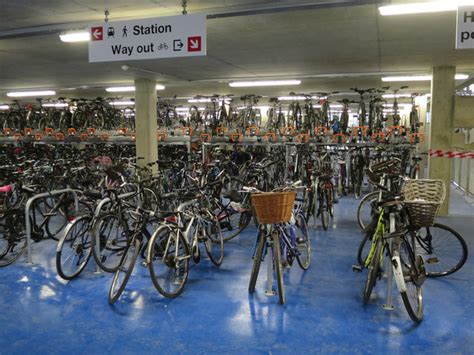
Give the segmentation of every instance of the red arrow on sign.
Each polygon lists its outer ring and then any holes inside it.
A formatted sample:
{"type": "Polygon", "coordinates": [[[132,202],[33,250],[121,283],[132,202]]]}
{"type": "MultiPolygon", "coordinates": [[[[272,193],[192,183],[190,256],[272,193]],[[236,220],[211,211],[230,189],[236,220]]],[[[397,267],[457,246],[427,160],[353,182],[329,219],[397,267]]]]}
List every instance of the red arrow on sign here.
{"type": "Polygon", "coordinates": [[[188,37],[188,42],[187,40],[188,48],[188,52],[197,52],[201,51],[201,42],[202,44],[201,38],[202,40],[201,36],[195,36],[193,37],[188,37]]]}
{"type": "Polygon", "coordinates": [[[103,40],[103,27],[101,26],[97,27],[92,27],[91,30],[92,37],[92,41],[99,41],[103,40]]]}

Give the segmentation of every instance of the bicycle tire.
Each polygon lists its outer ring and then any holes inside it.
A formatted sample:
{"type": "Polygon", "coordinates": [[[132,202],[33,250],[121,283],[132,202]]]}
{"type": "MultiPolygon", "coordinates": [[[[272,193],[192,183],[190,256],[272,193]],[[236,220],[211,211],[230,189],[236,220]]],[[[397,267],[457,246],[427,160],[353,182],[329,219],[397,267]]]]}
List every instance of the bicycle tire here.
{"type": "Polygon", "coordinates": [[[49,216],[45,227],[46,232],[49,237],[57,241],[60,239],[59,234],[67,225],[70,222],[79,214],[86,213],[92,213],[90,206],[86,203],[82,201],[78,201],[78,207],[79,209],[76,214],[74,203],[74,199],[66,199],[58,208],[55,216],[61,216],[59,222],[55,219],[51,218],[54,216],[49,216]]]}
{"type": "Polygon", "coordinates": [[[371,244],[367,244],[367,240],[371,240],[371,235],[368,233],[366,233],[360,243],[359,246],[357,254],[357,258],[358,264],[362,267],[366,266],[365,265],[365,260],[366,260],[370,250],[370,248],[366,248],[371,244]]]}
{"type": "Polygon", "coordinates": [[[311,262],[311,244],[307,225],[305,217],[302,213],[298,213],[295,217],[296,225],[295,234],[298,251],[298,253],[296,257],[298,264],[302,270],[308,270],[311,262]],[[306,254],[305,258],[300,257],[304,253],[306,254]]]}
{"type": "Polygon", "coordinates": [[[321,217],[322,225],[324,230],[328,230],[329,226],[329,212],[327,209],[326,194],[322,191],[319,200],[319,213],[321,217]]]}
{"type": "Polygon", "coordinates": [[[370,265],[366,268],[368,268],[368,273],[364,288],[363,297],[363,302],[365,306],[369,301],[378,276],[380,264],[382,249],[382,243],[380,238],[376,245],[375,251],[370,262],[370,265]]]}
{"type": "Polygon", "coordinates": [[[281,305],[285,304],[286,300],[285,290],[283,277],[283,273],[281,259],[280,237],[279,232],[274,232],[272,238],[273,236],[273,248],[272,246],[274,267],[278,289],[279,302],[281,305]]]}
{"type": "Polygon", "coordinates": [[[259,232],[257,238],[257,247],[253,260],[253,264],[251,274],[250,276],[249,287],[248,289],[249,293],[253,293],[255,290],[255,288],[262,260],[263,255],[263,251],[265,243],[265,236],[263,232],[259,227],[259,232]]]}
{"type": "Polygon", "coordinates": [[[252,213],[247,210],[241,212],[237,211],[234,211],[231,205],[225,206],[220,202],[214,200],[214,212],[219,220],[221,230],[223,237],[224,242],[227,242],[233,239],[243,231],[249,224],[252,217],[252,213]]]}
{"type": "Polygon", "coordinates": [[[25,250],[27,245],[26,240],[26,234],[22,233],[20,237],[16,238],[14,242],[11,241],[6,238],[4,226],[2,224],[0,231],[0,240],[6,242],[6,247],[2,252],[3,255],[0,258],[0,267],[4,267],[9,265],[15,262],[22,255],[25,250]]]}
{"type": "Polygon", "coordinates": [[[128,237],[126,234],[127,228],[124,228],[121,221],[116,214],[110,213],[98,217],[95,222],[92,228],[92,254],[98,266],[103,270],[107,272],[112,273],[116,271],[120,264],[122,253],[128,246],[128,237]]]}
{"type": "Polygon", "coordinates": [[[133,245],[129,244],[126,249],[121,259],[119,266],[115,272],[109,291],[108,300],[109,304],[112,304],[116,302],[123,292],[133,271],[137,259],[140,252],[140,248],[141,244],[139,239],[136,238],[133,245]]]}
{"type": "Polygon", "coordinates": [[[423,235],[418,234],[417,241],[416,254],[422,256],[425,262],[428,277],[440,277],[450,275],[462,268],[468,257],[468,248],[467,244],[461,235],[453,229],[445,225],[436,222],[433,227],[423,228],[417,233],[427,233],[423,235]],[[442,268],[434,268],[435,263],[436,264],[447,265],[442,268]],[[451,257],[453,249],[457,249],[454,257],[451,257]],[[454,261],[448,263],[450,259],[454,261]],[[436,246],[432,245],[436,242],[436,246]]]}
{"type": "Polygon", "coordinates": [[[408,251],[408,258],[403,258],[401,252],[403,245],[407,244],[402,240],[395,245],[392,251],[392,264],[394,268],[394,277],[405,307],[411,319],[416,323],[420,323],[423,318],[423,301],[421,285],[416,284],[413,279],[413,274],[418,273],[415,269],[415,262],[408,251]],[[397,276],[397,267],[400,262],[401,276],[397,276]]]}
{"type": "Polygon", "coordinates": [[[334,212],[333,193],[333,189],[332,187],[330,188],[326,188],[325,190],[327,205],[327,209],[330,217],[333,218],[334,216],[334,212]]]}
{"type": "Polygon", "coordinates": [[[167,298],[174,298],[183,292],[188,277],[189,269],[190,250],[187,242],[181,233],[176,238],[176,233],[179,233],[177,229],[167,225],[163,225],[156,229],[151,238],[148,244],[147,263],[149,268],[150,276],[155,287],[160,294],[167,298]],[[178,250],[182,248],[182,255],[178,254],[179,261],[182,261],[182,265],[177,265],[176,258],[172,256],[176,254],[176,240],[179,243],[178,250]],[[171,290],[166,286],[177,286],[171,290]],[[169,250],[174,246],[174,250],[169,250]],[[160,266],[164,268],[162,272],[160,266]],[[171,280],[166,279],[170,276],[171,280]],[[170,253],[167,255],[164,253],[170,253]]]}
{"type": "Polygon", "coordinates": [[[2,224],[0,224],[0,259],[4,257],[8,252],[9,248],[9,242],[5,235],[5,226],[2,222],[2,224]]]}
{"type": "Polygon", "coordinates": [[[366,206],[370,206],[370,211],[372,211],[372,205],[371,207],[372,202],[377,201],[379,195],[379,191],[372,191],[364,196],[360,201],[358,206],[357,213],[357,221],[359,226],[363,231],[370,222],[370,221],[372,217],[372,212],[368,212],[370,213],[370,220],[365,221],[365,210],[366,206]]]}
{"type": "Polygon", "coordinates": [[[140,192],[141,206],[142,208],[150,211],[157,212],[159,208],[159,201],[157,195],[152,189],[148,188],[142,188],[144,189],[140,192]]]}
{"type": "Polygon", "coordinates": [[[68,225],[63,236],[59,241],[56,254],[56,268],[59,276],[66,280],[71,280],[78,276],[83,270],[87,264],[92,254],[92,245],[90,233],[90,224],[93,219],[89,216],[83,216],[78,218],[68,225]],[[74,256],[75,253],[78,258],[77,262],[70,263],[73,266],[72,270],[66,270],[66,261],[68,261],[69,257],[64,260],[62,258],[65,254],[65,248],[69,246],[71,249],[74,256]],[[79,238],[79,242],[77,245],[76,242],[79,238]],[[79,229],[76,229],[79,224],[79,229]]]}
{"type": "Polygon", "coordinates": [[[218,267],[221,265],[224,259],[224,243],[223,236],[221,231],[220,224],[217,219],[213,221],[209,221],[210,225],[208,226],[209,228],[206,234],[208,233],[206,241],[204,242],[207,255],[213,264],[218,267]]]}

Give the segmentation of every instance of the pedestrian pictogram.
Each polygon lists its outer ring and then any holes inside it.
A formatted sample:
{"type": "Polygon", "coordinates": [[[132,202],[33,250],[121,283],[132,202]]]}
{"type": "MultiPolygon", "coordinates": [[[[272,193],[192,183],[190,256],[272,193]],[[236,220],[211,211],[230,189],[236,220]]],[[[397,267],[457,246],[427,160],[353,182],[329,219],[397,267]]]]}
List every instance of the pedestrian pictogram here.
{"type": "Polygon", "coordinates": [[[103,27],[101,26],[97,27],[92,27],[91,30],[91,35],[92,41],[102,41],[103,39],[103,27]]]}
{"type": "Polygon", "coordinates": [[[195,36],[191,37],[188,37],[188,52],[197,52],[201,51],[201,36],[195,36]]]}
{"type": "Polygon", "coordinates": [[[122,37],[127,37],[128,29],[127,31],[127,26],[124,26],[122,32],[122,37]]]}
{"type": "Polygon", "coordinates": [[[173,51],[181,51],[184,45],[182,41],[179,39],[173,41],[173,51]]]}

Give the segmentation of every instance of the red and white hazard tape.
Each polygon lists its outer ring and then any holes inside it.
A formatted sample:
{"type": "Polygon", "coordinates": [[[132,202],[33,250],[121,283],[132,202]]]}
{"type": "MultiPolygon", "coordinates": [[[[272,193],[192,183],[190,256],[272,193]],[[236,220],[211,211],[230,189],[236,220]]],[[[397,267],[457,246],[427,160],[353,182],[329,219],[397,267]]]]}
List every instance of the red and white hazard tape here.
{"type": "Polygon", "coordinates": [[[474,153],[468,152],[454,152],[450,151],[434,150],[429,150],[429,155],[431,156],[438,157],[457,158],[474,158],[474,153]]]}

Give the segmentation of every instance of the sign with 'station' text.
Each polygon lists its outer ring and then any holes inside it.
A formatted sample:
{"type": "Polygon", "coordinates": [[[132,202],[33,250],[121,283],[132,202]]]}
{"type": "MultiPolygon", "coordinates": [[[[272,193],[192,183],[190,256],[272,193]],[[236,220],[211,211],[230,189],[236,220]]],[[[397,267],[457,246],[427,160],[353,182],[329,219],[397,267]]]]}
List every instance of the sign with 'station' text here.
{"type": "Polygon", "coordinates": [[[459,6],[457,12],[457,18],[456,41],[456,49],[467,49],[474,48],[474,6],[459,6]]]}
{"type": "Polygon", "coordinates": [[[206,56],[206,15],[182,15],[177,16],[104,23],[92,26],[90,30],[89,53],[89,62],[123,61],[179,57],[206,56]]]}

